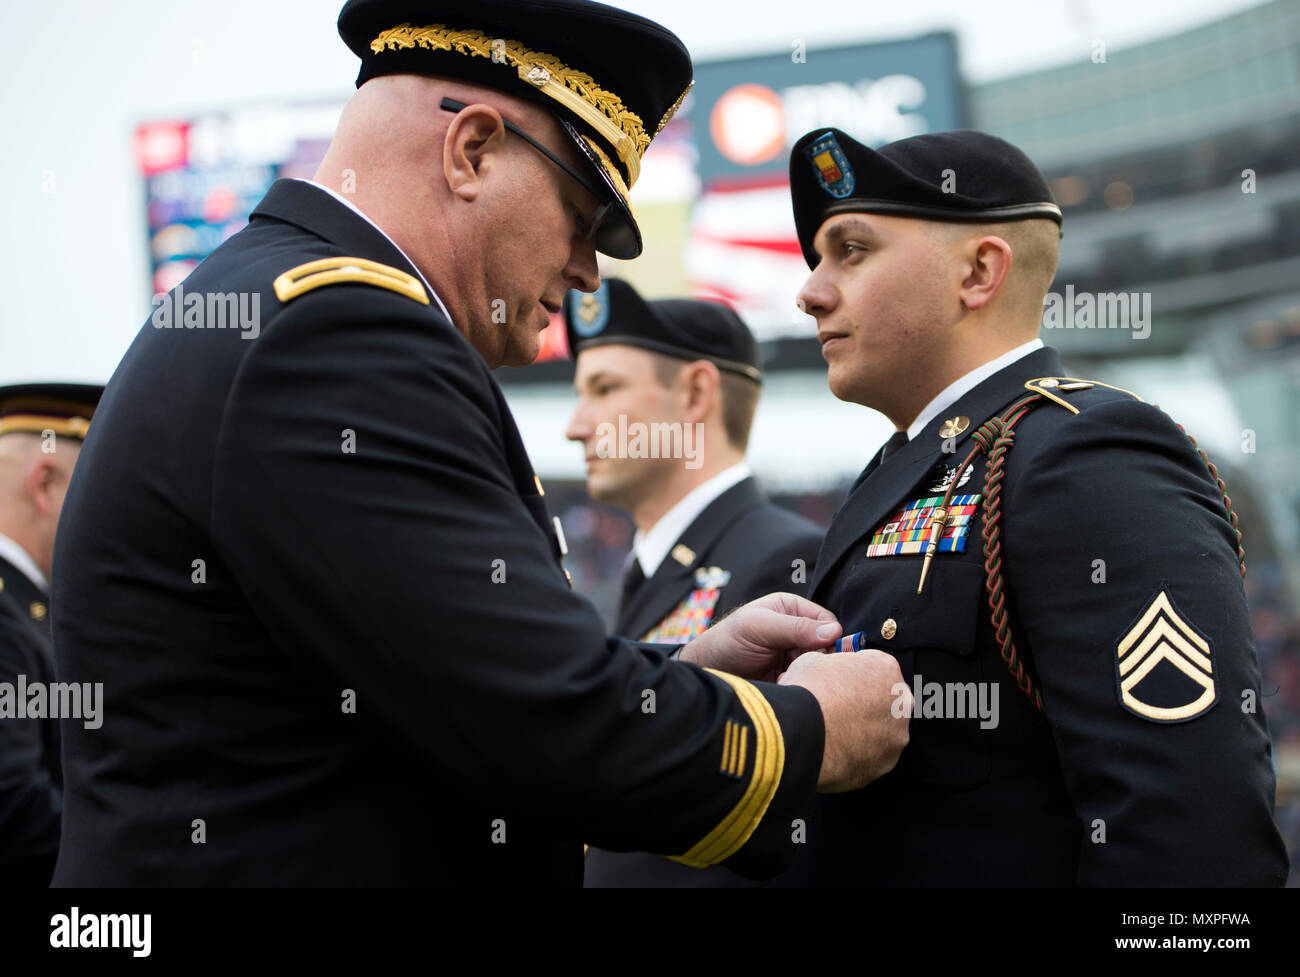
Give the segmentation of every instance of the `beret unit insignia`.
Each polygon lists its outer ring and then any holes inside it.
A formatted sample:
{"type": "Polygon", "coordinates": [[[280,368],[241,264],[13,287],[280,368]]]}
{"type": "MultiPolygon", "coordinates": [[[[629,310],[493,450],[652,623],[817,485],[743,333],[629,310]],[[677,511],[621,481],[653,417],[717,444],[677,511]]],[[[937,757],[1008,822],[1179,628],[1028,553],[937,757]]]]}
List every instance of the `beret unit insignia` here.
{"type": "Polygon", "coordinates": [[[823,137],[813,142],[806,148],[805,152],[815,171],[819,185],[833,197],[842,198],[851,195],[855,187],[855,177],[847,158],[834,134],[828,133],[823,137]]]}
{"type": "Polygon", "coordinates": [[[602,279],[600,286],[594,293],[582,293],[573,323],[574,331],[583,338],[590,338],[602,332],[608,323],[610,314],[609,287],[607,280],[602,279]]]}

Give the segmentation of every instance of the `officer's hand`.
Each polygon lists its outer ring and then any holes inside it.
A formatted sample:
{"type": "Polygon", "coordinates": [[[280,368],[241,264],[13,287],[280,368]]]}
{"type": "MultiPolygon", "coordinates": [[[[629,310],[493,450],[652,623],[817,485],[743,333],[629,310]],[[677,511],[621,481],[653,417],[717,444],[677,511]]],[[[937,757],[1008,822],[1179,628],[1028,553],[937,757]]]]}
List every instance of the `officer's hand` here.
{"type": "Polygon", "coordinates": [[[750,680],[775,681],[794,659],[808,652],[824,650],[841,635],[841,627],[832,612],[804,598],[788,593],[775,593],[755,600],[737,609],[685,646],[679,658],[697,665],[718,669],[750,680]]]}
{"type": "Polygon", "coordinates": [[[909,738],[908,726],[913,700],[894,657],[874,649],[854,653],[810,654],[799,657],[779,679],[780,684],[800,685],[812,692],[821,706],[825,727],[825,744],[817,791],[824,793],[836,793],[859,788],[893,769],[909,738]]]}

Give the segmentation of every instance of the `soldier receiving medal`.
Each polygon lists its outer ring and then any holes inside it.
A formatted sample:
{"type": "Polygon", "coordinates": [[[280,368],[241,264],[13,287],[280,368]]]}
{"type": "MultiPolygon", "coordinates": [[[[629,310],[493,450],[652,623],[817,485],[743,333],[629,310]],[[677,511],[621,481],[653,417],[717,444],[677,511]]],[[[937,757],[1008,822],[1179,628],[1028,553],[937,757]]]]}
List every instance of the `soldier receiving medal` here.
{"type": "Polygon", "coordinates": [[[1062,218],[1044,179],[1025,154],[1001,139],[970,130],[920,135],[871,150],[837,129],[808,132],[791,151],[790,174],[798,239],[812,273],[798,299],[816,321],[833,394],[884,413],[898,429],[855,482],[827,533],[808,592],[844,622],[843,649],[881,648],[896,657],[915,699],[909,745],[895,770],[859,791],[817,799],[806,846],[782,884],[889,886],[1279,886],[1287,875],[1287,856],[1272,817],[1274,777],[1243,580],[1244,559],[1228,495],[1214,468],[1174,420],[1133,393],[1065,373],[1057,353],[1037,339],[1044,296],[1055,274],[1062,218]]]}

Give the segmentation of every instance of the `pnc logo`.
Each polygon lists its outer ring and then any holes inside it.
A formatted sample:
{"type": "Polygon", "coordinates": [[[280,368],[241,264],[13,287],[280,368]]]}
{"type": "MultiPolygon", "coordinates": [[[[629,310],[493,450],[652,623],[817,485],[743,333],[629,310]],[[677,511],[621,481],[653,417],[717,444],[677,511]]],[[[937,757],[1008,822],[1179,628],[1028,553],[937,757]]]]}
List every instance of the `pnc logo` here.
{"type": "Polygon", "coordinates": [[[709,116],[709,130],[714,146],[725,159],[740,166],[759,166],[781,158],[802,134],[817,128],[839,128],[865,144],[877,145],[929,131],[931,125],[919,111],[926,101],[926,86],[912,75],[896,74],[876,79],[861,79],[855,82],[831,81],[818,84],[791,86],[778,91],[766,85],[746,82],[729,88],[714,103],[709,116]]]}

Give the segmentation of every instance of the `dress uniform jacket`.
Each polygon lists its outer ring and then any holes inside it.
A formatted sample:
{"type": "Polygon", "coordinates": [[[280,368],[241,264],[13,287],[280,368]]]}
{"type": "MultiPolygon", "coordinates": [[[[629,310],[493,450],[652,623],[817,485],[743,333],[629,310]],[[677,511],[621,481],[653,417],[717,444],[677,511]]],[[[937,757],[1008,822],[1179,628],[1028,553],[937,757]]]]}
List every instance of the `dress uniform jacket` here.
{"type": "MultiPolygon", "coordinates": [[[[742,604],[776,591],[802,592],[811,573],[824,530],[810,521],[768,501],[753,478],[745,478],[716,497],[687,528],[653,574],[627,595],[619,607],[617,633],[648,641],[685,641],[742,604]]],[[[587,855],[585,884],[589,887],[643,886],[656,887],[740,887],[754,884],[724,867],[695,870],[664,858],[642,852],[612,852],[592,848],[587,855]]]]}
{"type": "Polygon", "coordinates": [[[694,636],[742,604],[776,591],[801,592],[809,579],[824,530],[802,517],[768,501],[752,477],[743,479],[713,500],[688,527],[654,573],[620,601],[616,632],[640,640],[676,641],[694,636]],[[704,592],[692,608],[691,596],[698,591],[704,592]],[[663,634],[670,630],[680,638],[672,639],[663,634]],[[717,582],[717,587],[702,587],[698,584],[717,582]]]}
{"type": "Polygon", "coordinates": [[[1025,382],[1063,373],[1057,353],[1049,348],[1031,353],[977,385],[886,460],[869,465],[835,516],[820,553],[809,595],[838,614],[846,632],[865,631],[866,645],[893,653],[916,699],[908,744],[895,770],[859,791],[817,798],[805,845],[782,884],[1046,886],[1282,885],[1288,862],[1272,816],[1275,781],[1237,544],[1220,491],[1188,438],[1164,413],[1127,393],[1097,385],[1060,394],[1078,413],[1049,402],[1035,408],[1016,427],[1000,487],[1001,526],[992,561],[1000,560],[1011,630],[1026,676],[1041,692],[1043,711],[1019,688],[1002,656],[986,594],[982,505],[972,506],[965,548],[941,542],[920,596],[921,554],[888,555],[908,533],[907,503],[941,497],[951,478],[959,479],[953,506],[983,492],[987,456],[978,454],[968,482],[954,474],[982,423],[1026,393],[1025,382]],[[940,436],[946,422],[970,421],[956,438],[940,436]]]}
{"type": "MultiPolygon", "coordinates": [[[[16,716],[0,717],[0,882],[11,889],[49,885],[58,848],[60,811],[62,806],[59,720],[16,716]]],[[[8,561],[0,557],[0,681],[17,694],[21,675],[27,686],[54,683],[54,662],[46,597],[37,586],[8,561]]]]}
{"type": "Polygon", "coordinates": [[[811,795],[820,764],[823,732],[817,701],[804,689],[747,683],[669,661],[664,651],[607,638],[598,613],[567,585],[544,500],[508,407],[486,364],[417,285],[416,271],[379,230],[317,187],[285,180],[273,185],[246,228],[220,247],[183,283],[187,295],[246,293],[260,297],[259,332],[145,324],[107,387],[72,480],[57,542],[54,627],[60,672],[75,681],[104,681],[103,729],[65,729],[66,813],[55,885],[234,884],[578,884],[583,841],[654,850],[770,876],[783,868],[791,853],[789,824],[811,795]],[[347,266],[341,280],[280,301],[271,283],[309,261],[346,256],[380,262],[405,283],[402,294],[347,266]],[[724,738],[741,725],[749,730],[749,761],[740,772],[724,765],[724,738]]]}

